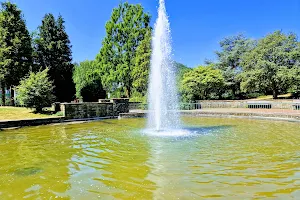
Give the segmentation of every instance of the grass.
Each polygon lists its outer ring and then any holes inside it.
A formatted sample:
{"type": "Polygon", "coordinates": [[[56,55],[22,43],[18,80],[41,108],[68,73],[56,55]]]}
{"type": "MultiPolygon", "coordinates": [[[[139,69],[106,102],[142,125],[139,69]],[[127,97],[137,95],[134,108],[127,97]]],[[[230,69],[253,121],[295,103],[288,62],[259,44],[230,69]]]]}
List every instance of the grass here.
{"type": "Polygon", "coordinates": [[[40,114],[34,113],[32,109],[29,109],[21,107],[0,107],[0,121],[3,120],[14,120],[25,119],[44,118],[60,116],[60,114],[53,114],[55,115],[49,114],[40,114]]]}

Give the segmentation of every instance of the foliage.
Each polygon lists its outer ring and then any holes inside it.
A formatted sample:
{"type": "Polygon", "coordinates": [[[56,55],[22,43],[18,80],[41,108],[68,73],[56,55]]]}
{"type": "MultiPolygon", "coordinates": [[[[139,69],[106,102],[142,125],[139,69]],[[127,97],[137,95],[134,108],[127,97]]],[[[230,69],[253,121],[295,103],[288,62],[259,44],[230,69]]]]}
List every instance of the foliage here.
{"type": "Polygon", "coordinates": [[[56,21],[52,14],[46,14],[42,21],[42,25],[39,27],[39,31],[38,35],[35,39],[36,61],[41,67],[42,69],[49,68],[49,76],[55,85],[54,92],[57,101],[64,102],[68,102],[72,100],[75,93],[75,87],[72,78],[73,70],[71,46],[69,38],[65,30],[64,22],[65,24],[65,20],[60,15],[56,21]]]}
{"type": "Polygon", "coordinates": [[[237,76],[242,72],[241,59],[244,54],[248,52],[255,47],[255,41],[247,38],[244,35],[240,34],[238,35],[224,38],[220,43],[221,51],[217,51],[216,53],[218,61],[214,65],[216,68],[221,70],[225,81],[224,94],[225,98],[241,98],[240,84],[240,80],[237,76]]]}
{"type": "Polygon", "coordinates": [[[223,87],[224,83],[224,78],[222,77],[222,73],[219,69],[215,69],[211,66],[200,66],[185,74],[181,84],[181,86],[180,90],[183,96],[183,100],[187,102],[189,102],[201,99],[210,99],[220,95],[219,93],[219,89],[223,87]]]}
{"type": "Polygon", "coordinates": [[[143,7],[140,5],[134,5],[126,2],[121,4],[113,10],[111,18],[106,24],[106,36],[102,43],[102,48],[96,58],[96,61],[99,67],[103,85],[107,91],[112,92],[117,89],[118,90],[125,93],[127,97],[131,96],[133,85],[133,75],[132,71],[137,62],[141,62],[136,57],[137,49],[150,31],[150,18],[149,14],[145,13],[143,7]]]}
{"type": "Polygon", "coordinates": [[[140,96],[145,96],[147,92],[150,67],[151,53],[151,31],[152,30],[148,29],[146,34],[144,40],[142,40],[140,44],[137,48],[135,60],[135,64],[133,68],[131,76],[132,76],[133,82],[133,89],[135,93],[139,93],[142,95],[140,96]]]}
{"type": "Polygon", "coordinates": [[[174,65],[177,71],[177,79],[176,77],[177,81],[179,87],[181,82],[182,81],[184,76],[186,73],[191,71],[192,69],[181,63],[175,62],[174,61],[174,65]]]}
{"type": "Polygon", "coordinates": [[[258,41],[257,45],[252,51],[248,52],[244,55],[242,59],[242,63],[244,71],[240,76],[242,81],[241,88],[244,92],[261,91],[266,93],[272,90],[273,98],[277,98],[279,93],[286,93],[290,87],[291,81],[291,73],[290,73],[300,59],[300,50],[299,43],[295,34],[290,34],[286,35],[280,31],[277,31],[268,35],[264,38],[258,41]]]}
{"type": "Polygon", "coordinates": [[[90,82],[82,88],[81,93],[82,98],[84,102],[98,102],[99,99],[103,99],[106,97],[106,93],[103,89],[101,81],[101,79],[96,79],[91,82],[90,82]]]}
{"type": "MultiPolygon", "coordinates": [[[[8,88],[15,85],[18,85],[21,78],[25,76],[30,70],[32,63],[32,54],[31,39],[24,20],[20,9],[16,5],[8,2],[1,3],[2,8],[0,14],[0,79],[2,90],[5,86],[8,88]]],[[[4,106],[6,102],[2,102],[4,106]]]]}
{"type": "Polygon", "coordinates": [[[291,69],[288,74],[289,74],[290,78],[289,76],[290,84],[289,82],[290,87],[289,88],[289,92],[291,92],[293,97],[296,98],[300,98],[300,61],[296,66],[291,69]]]}
{"type": "Polygon", "coordinates": [[[103,89],[100,76],[97,72],[97,69],[94,63],[94,61],[85,61],[78,64],[80,65],[75,65],[75,69],[73,74],[73,78],[76,88],[76,94],[77,98],[81,98],[86,102],[94,102],[106,97],[106,93],[103,89]]]}
{"type": "Polygon", "coordinates": [[[50,80],[49,82],[48,74],[48,70],[47,67],[44,71],[38,72],[37,73],[31,72],[27,79],[26,78],[20,81],[20,85],[17,87],[18,99],[18,100],[22,106],[23,105],[29,108],[35,108],[37,112],[41,112],[43,108],[43,107],[48,106],[52,103],[53,97],[52,93],[54,86],[53,88],[53,84],[50,80]]]}

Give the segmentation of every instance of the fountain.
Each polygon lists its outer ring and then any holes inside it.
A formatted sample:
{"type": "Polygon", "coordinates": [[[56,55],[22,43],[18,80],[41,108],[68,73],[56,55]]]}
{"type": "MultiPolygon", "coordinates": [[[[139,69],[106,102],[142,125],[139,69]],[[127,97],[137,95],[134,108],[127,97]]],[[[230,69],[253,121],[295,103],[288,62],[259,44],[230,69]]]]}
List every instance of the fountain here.
{"type": "Polygon", "coordinates": [[[179,108],[178,103],[178,99],[176,81],[176,70],[173,64],[171,56],[172,51],[171,42],[171,35],[170,26],[167,14],[164,0],[159,0],[158,18],[155,25],[152,41],[152,55],[151,60],[150,79],[148,99],[149,110],[148,117],[148,129],[157,131],[176,130],[180,129],[181,125],[179,113],[177,112],[179,108]]]}

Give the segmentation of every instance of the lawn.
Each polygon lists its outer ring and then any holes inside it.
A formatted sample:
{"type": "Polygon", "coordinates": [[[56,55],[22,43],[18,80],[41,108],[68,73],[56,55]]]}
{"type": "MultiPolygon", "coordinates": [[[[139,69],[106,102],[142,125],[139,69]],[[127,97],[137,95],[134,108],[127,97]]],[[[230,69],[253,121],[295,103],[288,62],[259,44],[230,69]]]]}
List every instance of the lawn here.
{"type": "Polygon", "coordinates": [[[55,115],[41,114],[35,114],[33,111],[33,110],[21,107],[0,107],[0,121],[3,120],[10,120],[27,119],[40,118],[55,117],[55,115]]]}

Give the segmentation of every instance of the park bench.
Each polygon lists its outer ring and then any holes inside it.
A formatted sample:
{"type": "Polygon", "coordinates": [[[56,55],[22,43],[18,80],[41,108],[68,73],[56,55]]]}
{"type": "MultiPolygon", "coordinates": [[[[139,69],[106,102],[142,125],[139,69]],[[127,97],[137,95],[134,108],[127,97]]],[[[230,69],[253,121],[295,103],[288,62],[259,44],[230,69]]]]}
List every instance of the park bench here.
{"type": "Polygon", "coordinates": [[[293,110],[300,110],[300,100],[296,100],[295,101],[294,100],[292,104],[293,110]]]}
{"type": "Polygon", "coordinates": [[[272,106],[271,102],[267,101],[248,101],[247,104],[248,108],[253,109],[271,109],[272,107],[272,106]]]}

